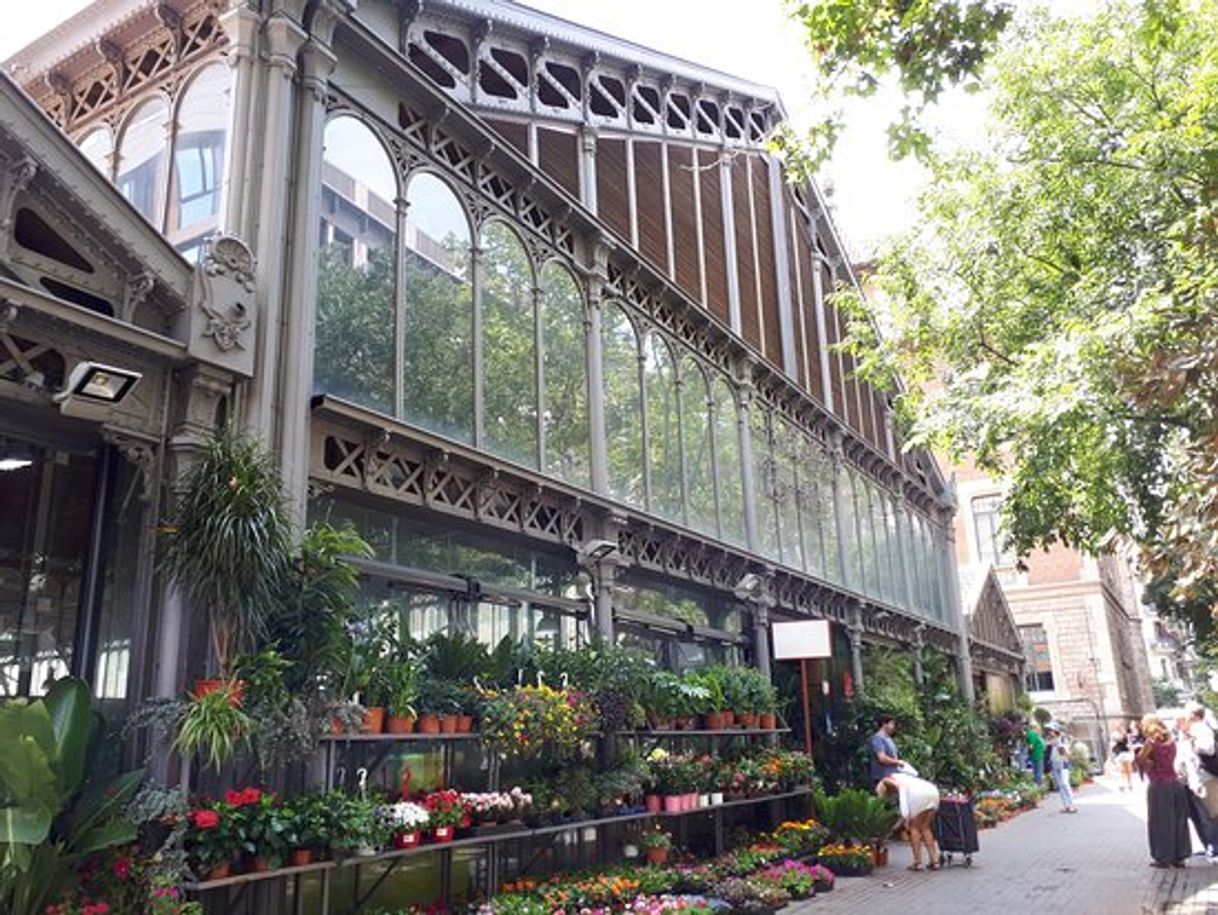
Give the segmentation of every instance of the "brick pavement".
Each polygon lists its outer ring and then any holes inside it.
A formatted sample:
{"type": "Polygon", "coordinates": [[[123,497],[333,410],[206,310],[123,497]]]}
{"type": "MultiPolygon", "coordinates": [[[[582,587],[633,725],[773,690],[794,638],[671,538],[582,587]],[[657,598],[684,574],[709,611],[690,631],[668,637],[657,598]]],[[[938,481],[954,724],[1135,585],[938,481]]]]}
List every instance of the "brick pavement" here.
{"type": "Polygon", "coordinates": [[[1047,913],[1101,913],[1105,915],[1218,915],[1218,865],[1211,865],[1202,857],[1193,857],[1185,869],[1162,871],[1150,868],[1146,842],[1144,792],[1118,793],[1113,785],[1103,780],[1079,793],[1077,816],[1062,815],[1056,795],[1050,795],[1040,808],[980,834],[981,849],[970,869],[957,865],[938,872],[909,872],[911,857],[907,844],[893,846],[889,866],[877,869],[871,877],[839,880],[835,892],[786,908],[782,915],[832,915],[836,913],[932,913],[948,915],[1047,913]]]}

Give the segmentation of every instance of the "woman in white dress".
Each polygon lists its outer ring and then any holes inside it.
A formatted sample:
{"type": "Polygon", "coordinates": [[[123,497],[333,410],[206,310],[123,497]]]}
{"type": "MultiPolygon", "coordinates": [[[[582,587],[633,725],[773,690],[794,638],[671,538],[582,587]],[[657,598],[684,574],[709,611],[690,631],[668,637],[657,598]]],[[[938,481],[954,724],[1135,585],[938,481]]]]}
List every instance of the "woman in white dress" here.
{"type": "Polygon", "coordinates": [[[906,764],[901,770],[886,777],[877,784],[876,793],[883,798],[895,792],[898,799],[900,814],[909,835],[913,856],[911,870],[922,871],[921,852],[924,847],[928,856],[927,869],[938,870],[940,853],[934,835],[933,826],[940,799],[939,790],[933,783],[918,777],[916,771],[906,764]]]}

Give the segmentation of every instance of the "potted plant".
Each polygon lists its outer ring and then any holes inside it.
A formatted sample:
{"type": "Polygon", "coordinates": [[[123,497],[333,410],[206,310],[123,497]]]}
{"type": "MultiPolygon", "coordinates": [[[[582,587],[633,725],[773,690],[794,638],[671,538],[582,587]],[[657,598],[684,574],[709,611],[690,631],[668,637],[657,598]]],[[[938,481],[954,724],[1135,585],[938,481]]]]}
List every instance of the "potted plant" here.
{"type": "Polygon", "coordinates": [[[408,734],[414,732],[417,716],[416,704],[419,693],[419,677],[417,667],[409,660],[398,660],[387,665],[385,673],[389,719],[388,720],[388,732],[395,734],[408,734]]]}
{"type": "Polygon", "coordinates": [[[758,684],[757,707],[759,718],[759,727],[764,730],[777,730],[777,718],[778,696],[776,688],[769,681],[764,681],[758,684]]]}
{"type": "Polygon", "coordinates": [[[421,833],[430,825],[430,814],[423,805],[407,801],[399,801],[384,808],[383,815],[388,823],[393,836],[394,848],[405,849],[416,847],[419,843],[421,833]]]}
{"type": "Polygon", "coordinates": [[[672,845],[672,835],[662,829],[643,831],[638,840],[638,845],[644,852],[649,864],[658,866],[663,864],[667,861],[672,845]]]}
{"type": "Polygon", "coordinates": [[[416,707],[418,712],[417,729],[420,734],[439,734],[441,730],[441,716],[444,712],[445,706],[444,690],[439,681],[428,677],[422,677],[419,682],[416,701],[416,707]]]}
{"type": "Polygon", "coordinates": [[[221,681],[217,689],[194,694],[190,697],[173,746],[184,757],[191,757],[201,752],[205,761],[218,771],[246,741],[254,724],[235,697],[237,686],[233,680],[221,681]]]}
{"type": "Polygon", "coordinates": [[[351,851],[356,857],[372,857],[390,840],[391,833],[380,804],[368,797],[347,795],[335,792],[331,796],[334,801],[335,820],[339,827],[332,839],[332,845],[351,851]]]}
{"type": "Polygon", "coordinates": [[[705,730],[717,731],[725,728],[725,719],[723,713],[725,707],[722,668],[715,666],[708,666],[699,670],[690,672],[686,677],[687,686],[700,690],[698,705],[705,730]]]}
{"type": "Polygon", "coordinates": [[[305,794],[293,798],[283,805],[284,823],[283,841],[288,853],[288,865],[294,867],[306,866],[312,863],[319,850],[326,844],[327,829],[324,817],[325,809],[321,804],[325,799],[316,795],[305,794]]]}
{"type": "Polygon", "coordinates": [[[652,730],[660,731],[673,729],[676,717],[681,713],[682,701],[681,678],[672,672],[664,670],[655,670],[647,677],[644,689],[644,707],[648,722],[652,730]]]}
{"type": "Polygon", "coordinates": [[[190,810],[188,814],[184,842],[188,860],[192,869],[203,879],[212,880],[224,879],[230,876],[232,865],[240,849],[240,841],[230,817],[227,805],[207,805],[190,810]]]}
{"type": "MultiPolygon", "coordinates": [[[[217,431],[208,441],[198,462],[188,471],[163,554],[164,569],[189,603],[207,615],[213,660],[221,681],[230,678],[230,662],[241,648],[251,648],[265,634],[268,618],[277,603],[292,554],[291,526],[280,474],[267,449],[258,441],[238,434],[231,424],[217,431]]],[[[215,680],[196,683],[196,697],[219,686],[215,680]]],[[[228,691],[231,698],[239,699],[239,692],[228,691]]]]}
{"type": "Polygon", "coordinates": [[[790,895],[780,887],[772,883],[756,879],[738,877],[723,881],[712,889],[712,894],[728,903],[732,912],[744,915],[770,915],[790,901],[790,895]]]}
{"type": "Polygon", "coordinates": [[[439,843],[451,841],[454,837],[455,829],[468,814],[458,791],[449,789],[428,793],[423,800],[423,805],[429,816],[429,824],[433,841],[439,843]]]}

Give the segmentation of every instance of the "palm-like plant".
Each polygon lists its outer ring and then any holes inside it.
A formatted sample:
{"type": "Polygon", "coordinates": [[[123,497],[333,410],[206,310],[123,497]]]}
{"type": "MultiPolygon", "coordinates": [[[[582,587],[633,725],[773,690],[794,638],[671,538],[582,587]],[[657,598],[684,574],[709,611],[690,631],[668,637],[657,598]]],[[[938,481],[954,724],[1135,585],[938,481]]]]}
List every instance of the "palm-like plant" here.
{"type": "Polygon", "coordinates": [[[208,442],[201,460],[188,472],[163,560],[166,570],[188,600],[208,613],[212,652],[222,675],[228,676],[230,663],[237,649],[253,649],[265,632],[267,619],[277,601],[292,552],[291,526],[278,467],[262,444],[239,434],[231,426],[219,429],[208,442]]]}

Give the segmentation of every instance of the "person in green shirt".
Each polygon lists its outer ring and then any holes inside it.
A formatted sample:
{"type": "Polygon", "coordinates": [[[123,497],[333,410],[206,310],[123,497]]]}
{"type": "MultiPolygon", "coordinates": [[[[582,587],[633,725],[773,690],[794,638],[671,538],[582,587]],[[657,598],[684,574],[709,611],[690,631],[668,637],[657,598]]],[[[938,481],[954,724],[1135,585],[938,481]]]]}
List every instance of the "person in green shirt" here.
{"type": "Polygon", "coordinates": [[[1034,781],[1037,786],[1042,785],[1044,772],[1045,744],[1035,724],[1030,724],[1026,736],[1032,767],[1032,773],[1034,781]]]}

